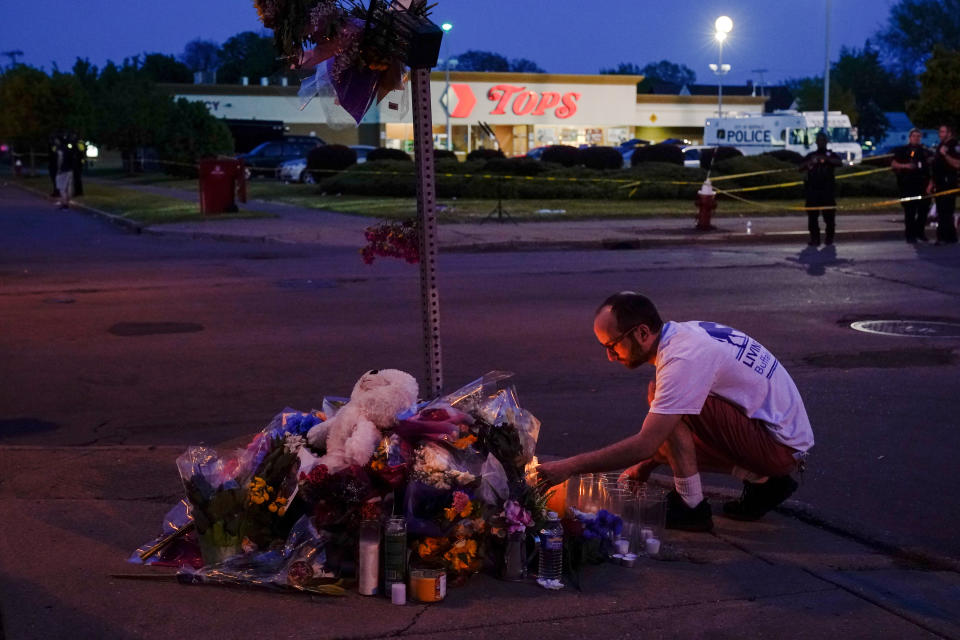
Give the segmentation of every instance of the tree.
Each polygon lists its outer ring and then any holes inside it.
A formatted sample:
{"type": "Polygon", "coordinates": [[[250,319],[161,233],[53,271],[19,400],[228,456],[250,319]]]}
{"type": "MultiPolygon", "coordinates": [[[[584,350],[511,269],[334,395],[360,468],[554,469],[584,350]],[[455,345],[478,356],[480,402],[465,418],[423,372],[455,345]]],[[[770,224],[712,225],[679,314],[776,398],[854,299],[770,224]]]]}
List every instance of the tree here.
{"type": "Polygon", "coordinates": [[[907,105],[907,112],[912,122],[917,126],[934,128],[942,124],[952,124],[955,130],[960,126],[960,113],[957,108],[960,103],[960,51],[955,50],[951,51],[941,47],[935,47],[932,56],[927,62],[925,71],[920,75],[921,89],[918,98],[907,105]]]}
{"type": "Polygon", "coordinates": [[[697,79],[694,71],[685,65],[675,63],[665,60],[660,61],[648,63],[642,68],[632,63],[621,63],[614,69],[600,69],[600,74],[631,75],[641,75],[645,77],[638,85],[638,93],[650,93],[655,85],[665,83],[680,86],[691,84],[697,79]]]}
{"type": "Polygon", "coordinates": [[[158,131],[163,127],[172,99],[158,90],[155,84],[138,68],[136,59],[132,60],[126,59],[120,67],[112,62],[106,64],[98,79],[97,111],[102,114],[95,139],[103,145],[120,150],[127,170],[132,171],[138,169],[135,159],[140,148],[152,146],[156,143],[158,131]]]}
{"type": "Polygon", "coordinates": [[[221,64],[218,70],[218,81],[226,83],[238,83],[242,77],[257,79],[263,77],[270,77],[280,72],[283,67],[273,43],[273,38],[247,30],[228,39],[223,45],[220,55],[221,64]]]}
{"type": "MultiPolygon", "coordinates": [[[[785,84],[790,90],[796,99],[799,109],[803,111],[815,111],[822,110],[823,102],[823,77],[808,77],[804,78],[787,80],[785,84]]],[[[851,90],[840,86],[831,76],[830,87],[830,96],[829,109],[843,112],[850,117],[852,124],[857,125],[859,116],[855,96],[851,90]]]]}
{"type": "Polygon", "coordinates": [[[536,73],[545,73],[545,71],[534,62],[530,60],[522,58],[517,59],[511,59],[509,66],[509,70],[513,72],[536,73]]]}
{"type": "Polygon", "coordinates": [[[162,83],[192,83],[192,70],[185,64],[177,60],[174,56],[155,53],[145,54],[143,61],[140,65],[140,70],[146,77],[155,82],[162,83]]]}
{"type": "Polygon", "coordinates": [[[679,85],[692,84],[696,79],[696,75],[694,71],[685,65],[673,63],[666,60],[662,60],[656,63],[650,62],[641,69],[641,74],[651,80],[679,85]]]}
{"type": "Polygon", "coordinates": [[[221,47],[215,42],[198,38],[191,41],[186,44],[183,52],[180,56],[180,61],[184,63],[192,72],[201,71],[211,71],[217,68],[220,64],[221,52],[221,47]]]}
{"type": "Polygon", "coordinates": [[[211,115],[203,103],[181,98],[169,105],[164,121],[155,141],[160,159],[167,161],[163,168],[167,173],[195,177],[197,173],[195,166],[202,157],[233,153],[234,142],[228,127],[220,120],[211,115]]]}
{"type": "Polygon", "coordinates": [[[643,75],[642,69],[637,65],[633,63],[626,63],[620,62],[616,68],[600,69],[598,73],[605,75],[643,75]]]}
{"type": "Polygon", "coordinates": [[[45,148],[49,136],[54,132],[47,116],[47,110],[51,100],[51,87],[50,78],[41,70],[23,64],[19,64],[0,75],[0,139],[11,141],[17,150],[32,150],[45,148]]]}
{"type": "Polygon", "coordinates": [[[506,72],[510,71],[510,62],[503,56],[493,52],[474,50],[469,50],[456,56],[457,62],[457,70],[466,71],[506,72]]]}
{"type": "Polygon", "coordinates": [[[902,111],[907,100],[916,96],[916,81],[910,74],[893,72],[881,63],[879,51],[872,48],[869,39],[862,50],[842,47],[839,59],[831,66],[831,79],[841,86],[851,90],[859,107],[872,100],[882,111],[902,111]]]}
{"type": "Polygon", "coordinates": [[[917,72],[938,43],[948,49],[960,50],[960,0],[901,0],[892,7],[886,28],[878,33],[878,40],[884,45],[886,57],[906,71],[917,72]]]}

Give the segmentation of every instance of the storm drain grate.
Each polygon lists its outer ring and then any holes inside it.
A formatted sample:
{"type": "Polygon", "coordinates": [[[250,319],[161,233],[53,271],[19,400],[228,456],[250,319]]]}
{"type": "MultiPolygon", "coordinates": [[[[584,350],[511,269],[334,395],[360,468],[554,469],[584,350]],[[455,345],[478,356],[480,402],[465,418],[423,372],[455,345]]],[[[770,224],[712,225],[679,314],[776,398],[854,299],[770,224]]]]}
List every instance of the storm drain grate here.
{"type": "Polygon", "coordinates": [[[951,338],[960,337],[960,323],[950,322],[896,320],[865,320],[851,323],[850,327],[855,330],[867,333],[903,337],[951,338]]]}
{"type": "Polygon", "coordinates": [[[166,334],[185,333],[198,332],[204,329],[203,325],[195,323],[171,322],[124,322],[115,324],[108,329],[108,332],[114,335],[126,337],[166,334]]]}

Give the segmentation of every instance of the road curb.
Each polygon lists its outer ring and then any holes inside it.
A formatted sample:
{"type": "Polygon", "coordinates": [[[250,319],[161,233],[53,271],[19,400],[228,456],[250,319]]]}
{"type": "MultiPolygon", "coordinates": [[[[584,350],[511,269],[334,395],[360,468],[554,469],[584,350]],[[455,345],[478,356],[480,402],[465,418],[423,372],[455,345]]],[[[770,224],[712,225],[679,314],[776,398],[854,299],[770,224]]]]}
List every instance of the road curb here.
{"type": "MultiPolygon", "coordinates": [[[[736,233],[708,236],[665,236],[646,238],[626,239],[622,238],[578,241],[573,240],[565,241],[527,241],[523,240],[499,242],[485,242],[460,245],[440,245],[440,251],[450,253],[468,253],[526,251],[585,250],[639,250],[670,246],[736,244],[740,245],[759,244],[795,244],[806,247],[808,236],[808,231],[794,231],[754,234],[736,233]]],[[[902,239],[902,230],[882,229],[869,229],[836,233],[836,243],[863,241],[893,241],[902,239]]]]}

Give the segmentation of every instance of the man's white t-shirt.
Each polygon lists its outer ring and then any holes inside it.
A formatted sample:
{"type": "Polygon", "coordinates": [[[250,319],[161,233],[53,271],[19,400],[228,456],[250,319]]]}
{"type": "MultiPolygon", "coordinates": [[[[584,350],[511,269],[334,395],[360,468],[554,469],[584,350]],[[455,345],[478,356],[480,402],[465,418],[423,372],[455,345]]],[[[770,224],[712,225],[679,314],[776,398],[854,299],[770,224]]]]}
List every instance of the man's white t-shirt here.
{"type": "Polygon", "coordinates": [[[814,444],[812,429],[800,395],[791,377],[774,356],[758,342],[740,331],[711,322],[666,322],[662,329],[656,360],[656,392],[649,411],[658,414],[699,414],[708,395],[715,395],[741,408],[748,417],[764,421],[775,439],[799,451],[808,451],[814,444]]]}

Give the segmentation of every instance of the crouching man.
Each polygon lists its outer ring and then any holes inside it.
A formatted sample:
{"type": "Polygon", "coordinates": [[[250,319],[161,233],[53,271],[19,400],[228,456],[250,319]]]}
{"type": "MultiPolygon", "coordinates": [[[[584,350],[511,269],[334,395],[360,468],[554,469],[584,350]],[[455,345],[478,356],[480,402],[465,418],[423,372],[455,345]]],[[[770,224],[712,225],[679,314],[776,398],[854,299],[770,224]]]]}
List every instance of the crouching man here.
{"type": "Polygon", "coordinates": [[[711,509],[702,492],[700,472],[730,473],[744,482],[742,497],[723,505],[726,516],[741,520],[756,520],[789,497],[798,486],[790,474],[801,469],[807,452],[814,444],[813,434],[800,394],[788,373],[775,357],[756,340],[732,328],[710,322],[663,322],[652,301],[636,292],[623,292],[610,296],[595,313],[594,332],[610,359],[632,369],[649,362],[657,369],[648,390],[650,409],[638,433],[604,448],[538,466],[541,479],[554,486],[572,475],[628,468],[625,475],[643,482],[658,465],[668,464],[673,471],[675,488],[667,497],[666,527],[691,531],[710,531],[713,525],[711,509]]]}

